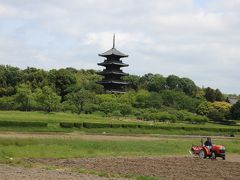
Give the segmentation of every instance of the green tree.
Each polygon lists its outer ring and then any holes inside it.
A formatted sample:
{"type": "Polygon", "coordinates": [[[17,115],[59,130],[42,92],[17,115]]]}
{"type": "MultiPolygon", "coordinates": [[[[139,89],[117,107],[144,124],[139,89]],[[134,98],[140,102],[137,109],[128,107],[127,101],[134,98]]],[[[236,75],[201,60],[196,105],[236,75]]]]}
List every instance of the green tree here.
{"type": "Polygon", "coordinates": [[[197,87],[193,81],[191,79],[187,78],[181,78],[182,89],[185,94],[191,96],[195,96],[197,91],[197,87]]]}
{"type": "Polygon", "coordinates": [[[84,112],[84,107],[88,104],[94,102],[95,98],[95,94],[87,90],[81,89],[83,90],[80,90],[74,93],[72,93],[67,96],[67,101],[68,99],[69,103],[73,105],[76,109],[77,114],[80,114],[83,110],[84,112]]]}
{"type": "Polygon", "coordinates": [[[141,90],[137,92],[136,96],[136,100],[134,105],[135,107],[139,107],[142,108],[147,107],[147,103],[149,99],[150,95],[150,92],[149,92],[145,90],[141,90]]]}
{"type": "Polygon", "coordinates": [[[223,101],[224,100],[224,96],[223,95],[219,89],[216,89],[215,92],[216,101],[223,101]]]}
{"type": "Polygon", "coordinates": [[[178,76],[172,75],[170,75],[166,78],[166,82],[169,89],[176,90],[182,90],[182,84],[181,80],[178,76]]]}
{"type": "Polygon", "coordinates": [[[124,116],[130,115],[131,114],[133,109],[131,105],[129,104],[127,104],[123,103],[119,105],[119,109],[120,113],[124,116]]]}
{"type": "Polygon", "coordinates": [[[83,89],[85,89],[91,91],[95,93],[100,94],[104,92],[103,86],[99,84],[95,83],[101,80],[103,78],[100,75],[99,76],[95,70],[74,70],[73,72],[77,73],[76,74],[76,80],[77,85],[83,89]]]}
{"type": "Polygon", "coordinates": [[[212,103],[213,107],[219,111],[224,113],[226,113],[224,114],[229,113],[231,107],[230,103],[229,103],[222,101],[223,102],[219,101],[216,101],[212,103]]]}
{"type": "Polygon", "coordinates": [[[240,119],[240,100],[238,100],[237,103],[232,106],[230,110],[232,118],[236,119],[240,119]]]}
{"type": "Polygon", "coordinates": [[[216,95],[214,89],[213,89],[209,87],[205,89],[205,93],[204,97],[205,97],[207,101],[212,102],[214,102],[216,99],[216,95]]]}
{"type": "Polygon", "coordinates": [[[197,113],[201,115],[206,115],[207,116],[210,112],[214,110],[214,108],[212,104],[212,103],[205,101],[200,104],[199,105],[197,108],[197,113]]]}
{"type": "Polygon", "coordinates": [[[204,88],[201,88],[197,87],[196,96],[195,97],[199,99],[205,100],[205,96],[204,98],[205,93],[204,88]]]}
{"type": "Polygon", "coordinates": [[[72,72],[72,71],[65,69],[61,69],[59,70],[51,70],[48,75],[49,82],[50,82],[52,86],[56,89],[56,91],[61,97],[61,101],[63,101],[65,96],[72,91],[69,90],[75,89],[72,87],[76,85],[76,77],[72,72]]]}
{"type": "Polygon", "coordinates": [[[114,94],[99,94],[101,95],[96,95],[96,99],[99,105],[100,104],[103,102],[117,102],[118,100],[117,96],[114,94]]]}
{"type": "Polygon", "coordinates": [[[34,100],[33,95],[30,87],[28,86],[30,85],[24,84],[20,84],[17,88],[17,92],[15,96],[15,100],[19,107],[19,109],[26,111],[27,111],[31,110],[32,104],[33,106],[34,100]]]}
{"type": "Polygon", "coordinates": [[[8,96],[0,98],[0,109],[3,110],[14,110],[16,108],[15,97],[13,96],[8,96]]]}
{"type": "Polygon", "coordinates": [[[105,101],[107,102],[102,102],[99,107],[99,110],[103,112],[106,116],[109,116],[110,114],[119,110],[119,104],[117,102],[105,101]]]}
{"type": "Polygon", "coordinates": [[[163,103],[162,95],[158,93],[154,92],[152,92],[151,94],[150,92],[150,96],[146,99],[146,107],[150,108],[154,108],[159,109],[162,107],[163,103]]]}
{"type": "Polygon", "coordinates": [[[197,113],[201,115],[205,115],[209,117],[211,119],[215,121],[222,121],[227,119],[230,115],[230,107],[231,107],[229,103],[225,102],[216,102],[218,101],[211,103],[212,102],[207,102],[205,101],[199,105],[197,109],[197,113]]]}
{"type": "Polygon", "coordinates": [[[128,88],[131,89],[135,90],[136,92],[139,88],[140,84],[140,77],[136,75],[131,75],[123,77],[123,80],[129,83],[128,88]]]}
{"type": "Polygon", "coordinates": [[[158,74],[154,74],[148,73],[150,74],[147,74],[140,78],[140,80],[142,83],[144,88],[148,90],[149,91],[160,92],[162,90],[166,89],[166,77],[165,79],[162,75],[158,74]]]}
{"type": "Polygon", "coordinates": [[[162,94],[163,104],[164,105],[170,107],[172,107],[178,109],[183,109],[187,110],[191,112],[195,112],[198,106],[202,101],[196,98],[195,98],[188,96],[182,92],[170,90],[164,90],[166,91],[162,91],[161,96],[162,94]]]}
{"type": "Polygon", "coordinates": [[[225,121],[226,119],[226,117],[224,113],[220,111],[216,110],[218,109],[214,109],[208,113],[208,117],[214,121],[225,121]]]}
{"type": "Polygon", "coordinates": [[[31,87],[34,89],[39,88],[43,88],[43,87],[48,85],[47,74],[47,72],[46,71],[30,67],[26,68],[28,69],[23,70],[23,78],[25,83],[31,84],[31,87]]]}
{"type": "Polygon", "coordinates": [[[20,69],[15,67],[0,65],[0,97],[6,96],[10,96],[16,94],[16,89],[15,89],[17,85],[22,83],[23,82],[22,73],[20,69]]]}
{"type": "Polygon", "coordinates": [[[0,83],[0,87],[11,87],[9,86],[13,87],[17,86],[19,83],[23,82],[22,73],[22,71],[18,68],[10,66],[2,66],[4,65],[0,66],[0,74],[1,78],[0,83]]]}
{"type": "Polygon", "coordinates": [[[119,99],[117,100],[121,103],[124,103],[133,105],[135,103],[136,99],[136,92],[132,91],[129,91],[123,94],[120,94],[117,99],[119,99]]]}
{"type": "Polygon", "coordinates": [[[55,110],[59,107],[60,103],[61,97],[56,94],[51,87],[47,86],[44,86],[42,90],[41,89],[37,89],[35,93],[36,100],[37,102],[44,111],[51,112],[55,110]]]}

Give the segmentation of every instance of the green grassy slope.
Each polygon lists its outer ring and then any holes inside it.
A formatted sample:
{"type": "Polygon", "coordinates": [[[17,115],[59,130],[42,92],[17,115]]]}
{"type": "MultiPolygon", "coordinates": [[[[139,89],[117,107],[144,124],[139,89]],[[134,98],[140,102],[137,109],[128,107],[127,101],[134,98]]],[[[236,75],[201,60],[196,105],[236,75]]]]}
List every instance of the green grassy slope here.
{"type": "MultiPolygon", "coordinates": [[[[0,126],[0,131],[23,131],[52,132],[50,131],[59,132],[65,132],[82,131],[88,133],[102,133],[104,132],[114,134],[185,134],[208,135],[229,135],[233,133],[230,129],[238,129],[240,130],[240,126],[229,126],[217,124],[209,123],[203,125],[199,125],[182,123],[173,123],[151,122],[147,122],[139,121],[135,119],[131,118],[117,118],[103,117],[97,114],[92,114],[88,115],[84,114],[78,115],[70,113],[61,113],[63,112],[55,113],[33,112],[7,111],[0,111],[0,121],[20,121],[47,122],[49,127],[6,127],[0,126]],[[116,124],[114,123],[123,124],[154,125],[164,127],[173,128],[168,130],[161,129],[129,128],[90,128],[92,129],[84,128],[61,128],[59,125],[60,122],[82,122],[101,123],[105,123],[116,124]],[[204,128],[217,128],[225,129],[224,131],[218,130],[213,131],[205,130],[204,128]],[[178,129],[175,127],[185,127],[189,129],[178,129]],[[196,129],[191,130],[191,127],[196,128],[203,128],[204,129],[196,129]]],[[[234,132],[235,135],[240,134],[240,131],[238,132],[234,132]]]]}

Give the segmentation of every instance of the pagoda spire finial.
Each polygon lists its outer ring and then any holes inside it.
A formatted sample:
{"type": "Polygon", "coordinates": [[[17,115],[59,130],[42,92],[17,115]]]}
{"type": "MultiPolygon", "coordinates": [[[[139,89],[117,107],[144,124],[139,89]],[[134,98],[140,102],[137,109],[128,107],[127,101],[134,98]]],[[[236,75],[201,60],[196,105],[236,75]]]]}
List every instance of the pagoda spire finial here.
{"type": "Polygon", "coordinates": [[[115,33],[113,36],[113,48],[115,48],[115,33]]]}

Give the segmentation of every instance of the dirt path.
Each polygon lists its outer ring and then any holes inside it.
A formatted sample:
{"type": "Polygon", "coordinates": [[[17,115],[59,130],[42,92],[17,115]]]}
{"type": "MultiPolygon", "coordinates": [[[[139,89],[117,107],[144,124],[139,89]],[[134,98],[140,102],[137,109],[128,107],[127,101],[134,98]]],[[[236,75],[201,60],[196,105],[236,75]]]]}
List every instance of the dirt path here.
{"type": "Polygon", "coordinates": [[[87,174],[83,174],[68,172],[61,170],[46,170],[44,169],[30,168],[14,167],[2,164],[0,164],[0,179],[3,180],[51,180],[124,180],[122,179],[112,178],[108,178],[100,177],[95,175],[87,174]]]}
{"type": "Polygon", "coordinates": [[[75,168],[105,172],[111,174],[129,174],[147,176],[153,176],[157,178],[169,179],[173,180],[198,179],[204,179],[209,180],[216,179],[220,180],[222,179],[235,180],[239,179],[240,175],[240,162],[234,162],[233,156],[231,161],[215,160],[205,159],[207,160],[202,160],[198,158],[188,157],[131,157],[127,158],[125,157],[123,158],[84,158],[62,159],[29,159],[26,161],[33,163],[38,163],[52,165],[57,166],[63,168],[75,168]]]}
{"type": "MultiPolygon", "coordinates": [[[[184,138],[189,139],[194,138],[199,139],[203,136],[191,135],[142,135],[121,135],[93,134],[82,134],[74,132],[74,133],[47,133],[38,133],[30,132],[32,133],[27,132],[21,133],[23,132],[0,132],[0,138],[19,138],[23,139],[30,138],[44,138],[42,139],[50,138],[69,139],[74,139],[93,140],[119,140],[117,141],[126,140],[146,140],[152,141],[150,140],[169,139],[180,139],[184,138]]],[[[240,139],[239,137],[234,137],[216,136],[212,136],[213,139],[223,139],[225,140],[240,139]]]]}

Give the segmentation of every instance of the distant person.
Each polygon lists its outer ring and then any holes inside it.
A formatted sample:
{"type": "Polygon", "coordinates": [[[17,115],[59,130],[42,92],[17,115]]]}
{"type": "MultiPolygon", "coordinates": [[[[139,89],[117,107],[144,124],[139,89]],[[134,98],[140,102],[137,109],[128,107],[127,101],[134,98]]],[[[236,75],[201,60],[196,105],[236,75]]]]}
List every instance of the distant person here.
{"type": "Polygon", "coordinates": [[[210,151],[212,146],[211,138],[209,137],[207,137],[207,139],[204,144],[204,146],[206,146],[210,151]]]}

